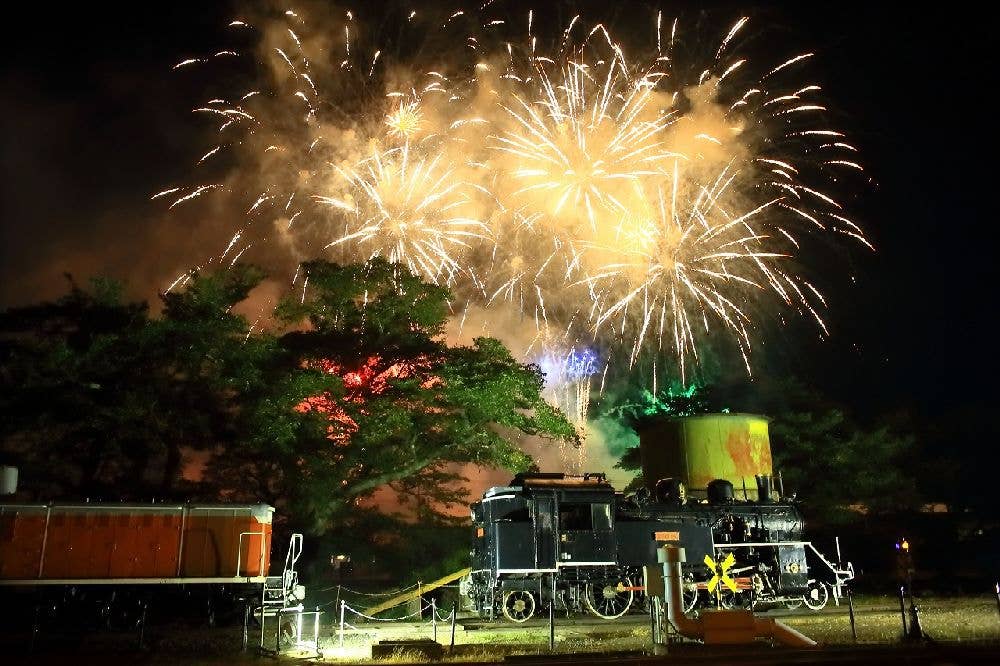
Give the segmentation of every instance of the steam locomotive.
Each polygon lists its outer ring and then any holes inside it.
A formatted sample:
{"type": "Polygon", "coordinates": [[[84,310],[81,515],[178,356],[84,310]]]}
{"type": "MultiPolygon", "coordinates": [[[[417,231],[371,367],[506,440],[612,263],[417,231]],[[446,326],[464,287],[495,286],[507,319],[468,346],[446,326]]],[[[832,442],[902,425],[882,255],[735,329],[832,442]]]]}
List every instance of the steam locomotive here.
{"type": "Polygon", "coordinates": [[[831,593],[838,601],[843,586],[854,577],[852,566],[832,562],[802,538],[803,518],[794,504],[772,499],[770,476],[757,475],[756,499],[736,499],[732,482],[719,478],[708,483],[703,500],[689,498],[681,480],[661,479],[653,489],[626,496],[615,491],[602,473],[573,476],[560,473],[519,474],[506,486],[490,488],[471,508],[473,527],[472,570],[462,587],[480,615],[493,620],[499,614],[513,622],[525,622],[545,604],[571,612],[584,609],[601,618],[614,619],[639,606],[644,597],[643,566],[657,564],[656,550],[667,543],[685,547],[688,560],[684,567],[686,612],[709,602],[726,606],[782,603],[792,607],[803,604],[817,610],[825,606],[831,593]],[[709,584],[721,567],[737,588],[709,584]]]}

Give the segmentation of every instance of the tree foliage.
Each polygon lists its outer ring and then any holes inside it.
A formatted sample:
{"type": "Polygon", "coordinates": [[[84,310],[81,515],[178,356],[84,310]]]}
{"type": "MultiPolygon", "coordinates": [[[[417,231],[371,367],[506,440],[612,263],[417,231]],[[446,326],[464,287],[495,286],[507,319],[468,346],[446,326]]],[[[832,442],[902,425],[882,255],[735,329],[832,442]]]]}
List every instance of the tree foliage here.
{"type": "Polygon", "coordinates": [[[304,264],[308,297],[280,302],[274,315],[279,334],[255,331],[234,310],[265,277],[258,268],[238,265],[222,273],[195,275],[183,291],[162,295],[162,314],[151,317],[146,305],[122,302],[120,285],[100,280],[87,291],[74,285],[68,295],[54,302],[0,312],[0,406],[7,415],[0,432],[0,455],[23,467],[25,480],[42,499],[101,497],[105,499],[159,497],[268,501],[292,514],[294,522],[318,532],[326,529],[359,501],[384,485],[439,501],[455,501],[456,465],[472,463],[524,471],[532,462],[516,445],[521,433],[573,440],[577,433],[562,415],[541,399],[542,377],[537,367],[520,364],[499,341],[481,337],[467,347],[450,347],[443,339],[449,295],[446,289],[425,283],[402,267],[375,259],[365,265],[340,266],[320,261],[304,264]],[[182,481],[184,453],[200,450],[209,461],[205,476],[194,484],[182,481]]]}
{"type": "MultiPolygon", "coordinates": [[[[769,429],[775,472],[781,471],[785,488],[805,504],[811,521],[834,525],[856,520],[862,515],[880,515],[891,511],[913,509],[919,505],[915,471],[909,462],[917,450],[915,439],[886,424],[865,427],[849,417],[846,413],[794,379],[780,381],[759,380],[751,385],[671,387],[655,395],[644,391],[621,400],[607,410],[634,424],[648,417],[685,416],[726,411],[760,413],[770,417],[769,429]]],[[[617,465],[621,470],[638,471],[642,468],[639,447],[627,450],[617,465]]],[[[642,486],[641,475],[630,487],[642,486]]]]}
{"type": "MultiPolygon", "coordinates": [[[[362,498],[390,482],[404,491],[419,480],[422,487],[440,490],[435,499],[446,502],[455,498],[446,489],[456,476],[447,472],[445,464],[474,464],[526,470],[532,462],[516,445],[520,433],[570,439],[576,436],[571,424],[540,397],[543,379],[537,367],[521,364],[496,340],[480,337],[469,347],[450,347],[441,339],[448,313],[448,291],[421,281],[404,268],[376,259],[364,265],[341,266],[317,260],[304,265],[309,287],[305,299],[282,301],[276,313],[291,330],[278,340],[290,363],[282,374],[293,386],[281,388],[254,418],[262,435],[247,441],[251,459],[280,458],[285,462],[269,468],[268,482],[275,494],[290,500],[297,515],[306,516],[317,531],[362,498]]],[[[245,473],[248,459],[226,455],[216,459],[216,477],[221,480],[245,473]]]]}
{"type": "Polygon", "coordinates": [[[256,381],[255,363],[269,344],[265,339],[245,340],[246,322],[230,311],[261,278],[258,270],[240,267],[224,274],[198,277],[184,293],[163,295],[163,316],[151,318],[145,304],[122,303],[120,285],[96,280],[88,292],[73,284],[70,294],[54,302],[8,310],[0,315],[2,370],[4,425],[2,433],[4,453],[24,468],[24,479],[44,496],[166,497],[175,494],[181,477],[182,449],[205,450],[234,437],[231,414],[238,410],[235,399],[256,381]]]}

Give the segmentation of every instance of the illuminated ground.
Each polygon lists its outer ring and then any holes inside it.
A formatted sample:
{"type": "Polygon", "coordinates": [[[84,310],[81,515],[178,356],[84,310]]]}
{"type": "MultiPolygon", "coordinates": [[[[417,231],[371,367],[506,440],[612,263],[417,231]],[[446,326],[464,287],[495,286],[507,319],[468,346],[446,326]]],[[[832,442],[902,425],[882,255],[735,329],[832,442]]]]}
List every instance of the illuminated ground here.
{"type": "MultiPolygon", "coordinates": [[[[740,652],[742,662],[826,661],[863,662],[898,658],[909,663],[1000,663],[1000,616],[994,597],[930,598],[921,601],[921,626],[937,645],[909,646],[899,643],[900,623],[898,604],[893,598],[866,597],[856,600],[858,647],[853,646],[846,607],[831,607],[819,613],[781,611],[774,614],[828,648],[819,654],[797,655],[787,650],[760,645],[740,652]]],[[[34,655],[12,663],[80,663],[135,663],[138,655],[143,663],[198,664],[259,663],[252,654],[240,654],[240,630],[179,627],[151,627],[147,632],[145,650],[136,652],[134,634],[96,634],[73,637],[43,636],[34,655]]],[[[547,620],[534,620],[518,627],[507,623],[486,624],[469,617],[456,623],[455,646],[450,650],[451,632],[448,623],[437,624],[437,639],[444,646],[445,662],[489,662],[513,658],[531,661],[531,655],[550,658],[547,620]]],[[[623,653],[615,661],[645,663],[642,653],[650,650],[648,618],[640,614],[619,621],[606,622],[591,618],[556,618],[556,652],[565,663],[606,662],[611,652],[623,653]]],[[[322,624],[320,648],[325,663],[370,662],[370,645],[380,640],[431,639],[433,630],[429,622],[360,625],[345,635],[342,649],[336,623],[331,616],[322,624]]],[[[672,646],[672,661],[695,662],[720,656],[720,649],[688,644],[672,646]]],[[[412,652],[376,663],[402,663],[428,661],[412,652]]],[[[308,650],[286,652],[289,663],[308,656],[308,650]]],[[[274,647],[274,634],[270,631],[265,644],[274,647]]],[[[735,656],[732,649],[722,650],[729,657],[735,656]]]]}

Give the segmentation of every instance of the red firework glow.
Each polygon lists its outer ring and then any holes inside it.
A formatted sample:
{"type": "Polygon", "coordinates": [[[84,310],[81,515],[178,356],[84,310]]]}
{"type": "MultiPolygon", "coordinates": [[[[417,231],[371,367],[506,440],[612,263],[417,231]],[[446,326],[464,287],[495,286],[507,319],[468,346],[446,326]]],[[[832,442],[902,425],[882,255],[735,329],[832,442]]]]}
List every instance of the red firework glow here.
{"type": "Polygon", "coordinates": [[[302,413],[314,412],[325,415],[328,421],[327,438],[341,445],[346,445],[352,436],[360,427],[345,407],[352,405],[357,406],[353,408],[363,414],[365,409],[361,406],[373,397],[384,394],[390,387],[391,382],[425,376],[420,384],[421,388],[429,389],[441,384],[442,380],[434,375],[426,378],[432,361],[424,356],[406,363],[394,363],[385,367],[381,356],[373,355],[355,369],[348,369],[341,363],[328,359],[322,359],[303,362],[303,367],[316,369],[340,377],[344,387],[344,396],[338,397],[328,392],[306,398],[294,407],[295,411],[302,413]]]}

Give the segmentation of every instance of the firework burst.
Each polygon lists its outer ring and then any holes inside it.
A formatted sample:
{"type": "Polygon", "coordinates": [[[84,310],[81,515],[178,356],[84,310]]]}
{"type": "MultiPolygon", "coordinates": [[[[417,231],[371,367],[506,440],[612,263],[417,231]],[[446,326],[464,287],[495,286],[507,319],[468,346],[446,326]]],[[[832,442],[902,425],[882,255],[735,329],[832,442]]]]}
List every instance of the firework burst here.
{"type": "Polygon", "coordinates": [[[449,166],[442,153],[414,157],[408,143],[404,147],[377,153],[350,170],[336,170],[353,193],[344,198],[316,195],[316,200],[348,215],[345,234],[327,244],[327,248],[342,244],[352,244],[368,258],[380,256],[392,262],[404,263],[414,272],[448,284],[463,268],[459,256],[474,243],[489,240],[486,225],[468,214],[471,209],[467,184],[461,181],[455,167],[449,166]]]}
{"type": "MultiPolygon", "coordinates": [[[[764,323],[787,309],[815,320],[824,335],[823,297],[807,276],[810,240],[840,233],[871,247],[861,229],[823,185],[862,171],[855,146],[827,122],[820,87],[800,78],[812,54],[799,54],[775,65],[756,66],[740,49],[746,17],[721,30],[709,48],[695,38],[682,53],[677,24],[653,16],[647,46],[630,44],[630,59],[606,26],[587,27],[579,17],[541,42],[530,12],[522,34],[488,2],[483,8],[428,17],[409,11],[399,14],[397,44],[360,24],[351,11],[311,24],[297,11],[262,22],[259,57],[271,75],[259,88],[209,100],[194,111],[218,121],[216,141],[198,154],[196,170],[206,174],[195,183],[171,187],[158,194],[173,208],[211,197],[252,195],[241,203],[245,221],[216,260],[234,261],[275,228],[302,259],[305,247],[324,249],[340,261],[362,261],[379,255],[454,290],[457,302],[492,308],[508,302],[533,320],[537,333],[559,328],[563,340],[589,340],[601,348],[603,361],[631,367],[642,355],[669,356],[682,377],[706,347],[727,339],[735,344],[747,368],[764,323]],[[224,152],[234,152],[245,168],[211,178],[208,174],[224,152]],[[415,51],[399,44],[435,44],[415,51]]],[[[179,62],[181,70],[235,60],[235,50],[179,62]]],[[[250,32],[253,22],[237,20],[232,29],[250,32]]]]}

